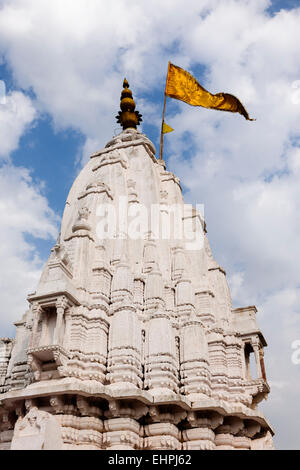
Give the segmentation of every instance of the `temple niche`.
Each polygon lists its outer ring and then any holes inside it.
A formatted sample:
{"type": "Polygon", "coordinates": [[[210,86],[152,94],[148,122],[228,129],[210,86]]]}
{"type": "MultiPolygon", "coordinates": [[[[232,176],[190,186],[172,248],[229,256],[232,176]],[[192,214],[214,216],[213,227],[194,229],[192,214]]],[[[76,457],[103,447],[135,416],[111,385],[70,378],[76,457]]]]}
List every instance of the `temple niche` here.
{"type": "Polygon", "coordinates": [[[107,143],[104,149],[93,154],[74,182],[67,199],[59,237],[49,256],[35,291],[28,296],[29,308],[16,324],[16,338],[0,338],[0,449],[90,449],[233,450],[272,449],[273,430],[259,409],[259,403],[268,396],[269,390],[264,363],[265,339],[257,324],[257,312],[254,306],[233,308],[224,269],[214,260],[209,244],[206,225],[201,213],[194,208],[172,225],[182,229],[183,236],[161,237],[154,226],[140,230],[143,213],[136,227],[140,236],[129,236],[126,229],[135,227],[134,214],[141,210],[149,214],[155,206],[157,225],[165,230],[174,210],[185,208],[179,179],[167,169],[164,160],[156,158],[155,148],[151,141],[135,127],[142,121],[125,80],[118,119],[124,130],[107,143]],[[185,238],[187,226],[197,228],[201,235],[196,244],[185,238]],[[103,217],[109,212],[108,224],[103,223],[103,217]]]}

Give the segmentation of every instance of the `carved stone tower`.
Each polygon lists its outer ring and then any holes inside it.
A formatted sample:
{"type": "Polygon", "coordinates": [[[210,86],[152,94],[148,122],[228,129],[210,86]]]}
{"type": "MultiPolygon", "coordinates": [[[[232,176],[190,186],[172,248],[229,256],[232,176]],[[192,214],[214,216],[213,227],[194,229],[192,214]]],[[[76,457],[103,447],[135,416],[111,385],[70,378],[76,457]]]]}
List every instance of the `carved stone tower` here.
{"type": "Polygon", "coordinates": [[[199,211],[193,209],[186,213],[179,179],[166,169],[164,162],[156,158],[154,146],[147,137],[136,129],[142,117],[137,111],[128,84],[125,80],[118,120],[124,130],[92,156],[75,181],[67,198],[59,237],[44,268],[36,291],[28,296],[29,308],[17,324],[15,340],[0,339],[0,449],[161,449],[165,450],[262,449],[272,448],[272,430],[256,405],[269,394],[263,359],[263,348],[267,345],[256,321],[256,307],[233,308],[224,270],[214,261],[207,238],[205,221],[199,211]],[[144,218],[154,212],[157,223],[153,229],[144,218]],[[169,235],[162,237],[154,228],[171,229],[169,235]],[[182,215],[172,224],[170,216],[182,208],[182,215]],[[200,233],[195,246],[186,234],[200,233]]]}

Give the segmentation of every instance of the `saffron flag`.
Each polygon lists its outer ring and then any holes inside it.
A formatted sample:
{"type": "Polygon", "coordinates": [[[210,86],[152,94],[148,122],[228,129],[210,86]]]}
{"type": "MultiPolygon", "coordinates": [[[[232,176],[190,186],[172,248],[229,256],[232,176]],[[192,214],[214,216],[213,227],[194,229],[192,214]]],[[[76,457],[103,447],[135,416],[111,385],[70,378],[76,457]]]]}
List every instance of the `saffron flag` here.
{"type": "Polygon", "coordinates": [[[233,113],[237,112],[244,116],[246,120],[254,121],[255,119],[250,118],[247,111],[237,97],[227,93],[222,93],[212,94],[202,87],[190,73],[179,67],[169,63],[165,94],[170,97],[183,101],[192,106],[201,106],[206,108],[224,111],[233,112],[233,113]]]}
{"type": "Polygon", "coordinates": [[[174,131],[174,129],[163,121],[163,128],[162,130],[163,134],[169,133],[174,131]]]}

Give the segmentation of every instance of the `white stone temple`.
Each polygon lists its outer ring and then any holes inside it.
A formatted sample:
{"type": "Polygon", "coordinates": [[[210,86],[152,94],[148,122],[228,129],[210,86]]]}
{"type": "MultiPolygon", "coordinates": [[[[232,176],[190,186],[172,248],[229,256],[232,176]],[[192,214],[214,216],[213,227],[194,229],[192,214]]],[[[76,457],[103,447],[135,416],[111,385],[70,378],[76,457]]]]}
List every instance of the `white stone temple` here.
{"type": "Polygon", "coordinates": [[[186,211],[179,179],[166,168],[164,161],[156,158],[153,143],[136,128],[141,119],[125,80],[119,116],[123,131],[92,156],[75,181],[67,198],[59,237],[44,268],[36,291],[28,296],[29,308],[16,324],[16,339],[0,338],[0,449],[83,449],[100,450],[133,449],[185,450],[272,449],[272,429],[257,407],[269,392],[263,359],[266,342],[257,324],[255,306],[233,309],[225,272],[214,259],[208,242],[203,215],[196,208],[186,211]],[[155,223],[148,224],[149,214],[155,214],[155,223]]]}

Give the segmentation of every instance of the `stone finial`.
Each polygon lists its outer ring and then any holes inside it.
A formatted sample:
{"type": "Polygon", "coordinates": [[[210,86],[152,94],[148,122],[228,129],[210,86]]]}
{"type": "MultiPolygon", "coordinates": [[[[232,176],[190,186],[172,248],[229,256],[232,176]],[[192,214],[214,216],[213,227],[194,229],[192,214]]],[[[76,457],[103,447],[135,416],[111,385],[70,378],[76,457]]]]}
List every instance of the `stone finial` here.
{"type": "Polygon", "coordinates": [[[136,129],[138,124],[140,124],[142,120],[142,115],[138,111],[134,111],[136,106],[132,96],[132,92],[129,88],[128,82],[125,77],[123,84],[123,90],[121,94],[121,99],[120,106],[121,110],[116,117],[118,123],[122,126],[124,130],[128,128],[132,128],[136,129]]]}

